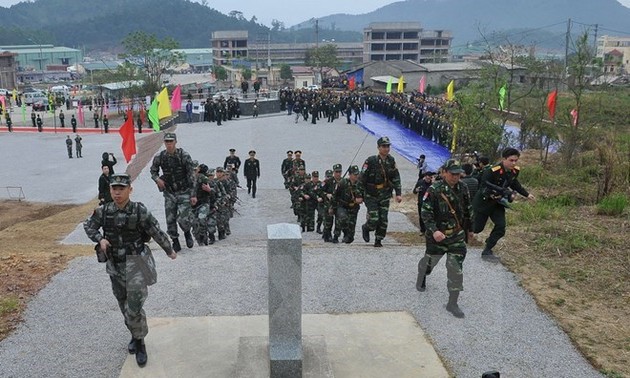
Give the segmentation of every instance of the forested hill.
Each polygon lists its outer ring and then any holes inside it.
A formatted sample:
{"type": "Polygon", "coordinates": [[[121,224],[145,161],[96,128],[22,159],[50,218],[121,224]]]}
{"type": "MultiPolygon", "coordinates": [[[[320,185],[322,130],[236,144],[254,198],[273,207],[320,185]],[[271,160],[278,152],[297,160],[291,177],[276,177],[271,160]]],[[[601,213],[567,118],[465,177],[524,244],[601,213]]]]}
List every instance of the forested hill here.
{"type": "MultiPolygon", "coordinates": [[[[185,0],[38,0],[34,2],[23,2],[8,8],[0,7],[0,45],[47,43],[72,47],[84,46],[88,49],[103,49],[120,47],[120,41],[131,32],[141,30],[161,38],[169,36],[178,41],[182,48],[199,47],[209,47],[212,30],[248,30],[252,40],[264,36],[266,40],[269,28],[239,15],[229,16],[201,4],[185,0]]],[[[293,34],[271,31],[273,42],[291,42],[312,41],[312,33],[305,30],[293,34]]],[[[335,33],[339,41],[349,40],[360,41],[361,34],[356,32],[335,33]]],[[[326,38],[325,32],[321,37],[326,38]]]]}

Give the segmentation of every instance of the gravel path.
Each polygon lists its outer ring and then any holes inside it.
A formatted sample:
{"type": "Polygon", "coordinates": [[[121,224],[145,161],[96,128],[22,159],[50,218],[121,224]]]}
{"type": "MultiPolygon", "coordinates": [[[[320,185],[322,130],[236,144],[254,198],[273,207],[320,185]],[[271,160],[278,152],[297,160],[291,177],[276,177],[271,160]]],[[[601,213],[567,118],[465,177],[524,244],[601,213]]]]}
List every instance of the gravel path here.
{"type": "MultiPolygon", "coordinates": [[[[481,262],[478,250],[471,249],[465,264],[465,291],[460,299],[466,315],[464,320],[454,318],[444,310],[447,297],[445,268],[442,262],[428,279],[428,292],[418,293],[414,288],[417,262],[423,252],[420,247],[401,246],[389,237],[384,240],[385,248],[375,249],[362,241],[359,234],[353,245],[334,245],[321,242],[318,234],[304,234],[303,313],[346,313],[402,310],[410,312],[433,341],[436,349],[457,377],[479,377],[484,370],[497,369],[506,377],[593,377],[599,375],[575,349],[568,338],[521,287],[517,279],[503,267],[481,262]]],[[[159,269],[159,282],[151,288],[145,308],[149,317],[265,314],[267,303],[266,258],[266,224],[293,221],[287,191],[281,188],[280,163],[287,149],[302,149],[308,170],[324,170],[337,162],[347,166],[366,135],[365,130],[339,122],[319,125],[293,124],[292,117],[276,116],[228,122],[221,127],[196,124],[178,126],[178,145],[190,152],[193,158],[212,166],[221,165],[230,146],[244,159],[248,150],[255,149],[261,162],[262,174],[256,199],[251,199],[244,190],[239,192],[243,203],[232,222],[232,236],[213,246],[183,250],[177,260],[171,261],[161,251],[154,249],[159,269]],[[336,146],[337,141],[348,141],[346,146],[336,146]]],[[[103,267],[90,257],[76,259],[60,273],[29,303],[24,322],[11,336],[0,343],[0,376],[7,377],[117,377],[126,355],[128,336],[103,267]]],[[[95,192],[99,169],[97,160],[87,180],[85,170],[55,177],[45,170],[19,177],[25,187],[37,180],[62,180],[77,193],[95,192]]],[[[164,224],[163,200],[148,177],[147,167],[134,183],[133,199],[143,201],[164,224]]],[[[28,135],[30,145],[35,144],[41,153],[64,156],[63,138],[51,145],[45,136],[28,135]]],[[[416,172],[414,165],[395,154],[402,174],[404,188],[409,191],[415,182],[416,172]]],[[[411,231],[415,229],[402,214],[391,213],[390,231],[411,231]]],[[[365,157],[376,152],[375,136],[369,134],[355,162],[359,166],[365,157]]],[[[0,136],[0,157],[10,156],[12,148],[25,148],[18,143],[9,143],[5,134],[0,136]]],[[[63,243],[88,243],[79,225],[63,243]]],[[[116,139],[96,135],[89,138],[103,137],[102,143],[115,144],[116,139]]],[[[64,170],[72,163],[66,158],[57,169],[64,170]]],[[[2,178],[8,168],[3,166],[0,170],[2,178]]],[[[77,202],[85,202],[85,198],[76,195],[77,202]]],[[[41,200],[50,201],[48,192],[41,200]]]]}

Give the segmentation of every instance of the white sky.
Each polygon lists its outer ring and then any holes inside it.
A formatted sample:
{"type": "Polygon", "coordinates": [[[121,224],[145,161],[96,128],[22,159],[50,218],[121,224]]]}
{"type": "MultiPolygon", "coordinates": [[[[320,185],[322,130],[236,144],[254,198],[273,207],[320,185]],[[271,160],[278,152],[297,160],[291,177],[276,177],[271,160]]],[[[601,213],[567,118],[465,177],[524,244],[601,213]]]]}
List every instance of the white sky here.
{"type": "MultiPolygon", "coordinates": [[[[229,0],[207,0],[208,4],[213,8],[225,14],[233,10],[241,11],[244,17],[249,20],[254,14],[260,23],[270,27],[273,18],[283,22],[288,27],[311,18],[315,18],[337,13],[361,14],[373,11],[378,8],[397,1],[395,0],[299,0],[295,1],[283,0],[243,0],[239,1],[229,0]]],[[[0,6],[8,7],[21,1],[19,0],[0,0],[0,6]]],[[[617,0],[622,4],[630,8],[630,0],[617,0]]],[[[193,0],[199,2],[202,0],[193,0]]]]}

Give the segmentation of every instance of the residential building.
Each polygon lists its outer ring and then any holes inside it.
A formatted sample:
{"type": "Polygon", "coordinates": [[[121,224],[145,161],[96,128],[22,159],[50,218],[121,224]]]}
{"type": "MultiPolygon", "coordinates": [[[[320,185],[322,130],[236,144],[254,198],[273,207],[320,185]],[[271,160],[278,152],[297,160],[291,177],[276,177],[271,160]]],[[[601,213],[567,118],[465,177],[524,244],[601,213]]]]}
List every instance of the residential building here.
{"type": "Polygon", "coordinates": [[[188,65],[184,69],[179,71],[199,73],[210,72],[213,62],[213,50],[209,48],[193,48],[189,49],[174,49],[171,51],[179,53],[183,55],[185,61],[184,66],[188,65]]]}
{"type": "Polygon", "coordinates": [[[363,62],[382,61],[399,61],[408,60],[420,63],[442,63],[448,61],[449,54],[452,38],[452,32],[444,30],[424,30],[418,22],[384,22],[382,23],[371,23],[363,32],[363,62]]]}
{"type": "Polygon", "coordinates": [[[338,42],[325,40],[317,44],[311,43],[270,43],[266,40],[260,40],[249,44],[249,60],[255,63],[254,67],[266,67],[269,59],[275,65],[283,63],[293,66],[304,65],[307,50],[317,47],[321,47],[327,45],[335,45],[337,52],[337,56],[340,62],[340,69],[348,69],[363,62],[363,44],[359,42],[338,42]]]}
{"type": "Polygon", "coordinates": [[[216,31],[212,32],[211,40],[212,52],[212,63],[216,66],[230,66],[235,64],[235,62],[245,62],[249,59],[248,48],[248,31],[244,30],[239,31],[216,31]]]}
{"type": "Polygon", "coordinates": [[[597,45],[597,56],[603,60],[604,66],[603,68],[605,73],[610,73],[618,75],[621,75],[630,73],[630,37],[623,37],[604,35],[598,38],[597,45]]]}

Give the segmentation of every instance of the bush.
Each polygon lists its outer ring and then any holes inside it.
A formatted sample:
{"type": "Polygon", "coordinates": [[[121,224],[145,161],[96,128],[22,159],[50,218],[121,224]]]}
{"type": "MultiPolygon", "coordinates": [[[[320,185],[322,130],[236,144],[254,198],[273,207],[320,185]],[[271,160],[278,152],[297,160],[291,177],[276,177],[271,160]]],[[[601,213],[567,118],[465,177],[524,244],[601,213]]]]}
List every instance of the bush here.
{"type": "Polygon", "coordinates": [[[611,194],[601,200],[597,207],[597,214],[603,215],[618,216],[622,214],[628,204],[628,199],[626,195],[622,194],[611,194]]]}

